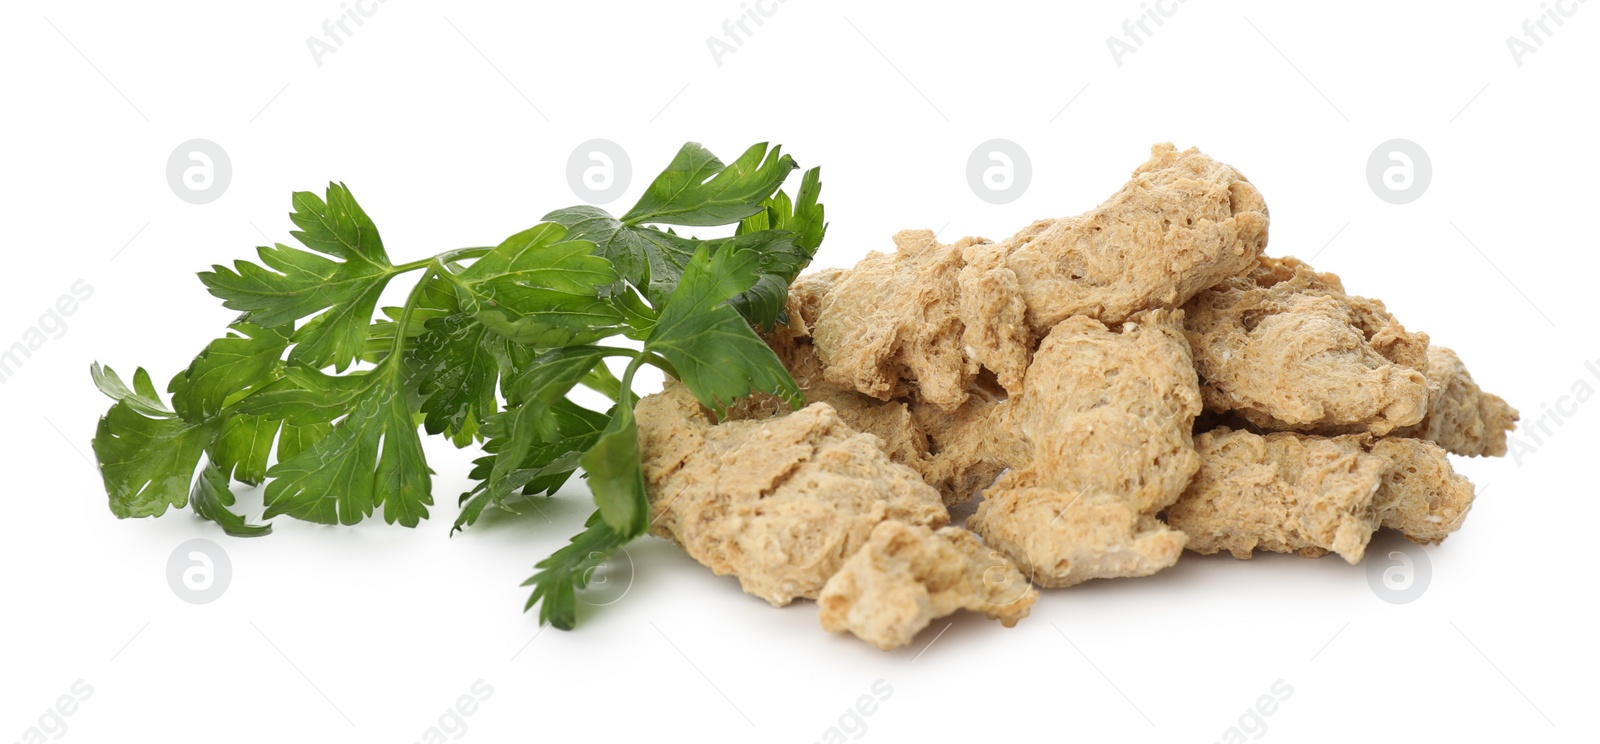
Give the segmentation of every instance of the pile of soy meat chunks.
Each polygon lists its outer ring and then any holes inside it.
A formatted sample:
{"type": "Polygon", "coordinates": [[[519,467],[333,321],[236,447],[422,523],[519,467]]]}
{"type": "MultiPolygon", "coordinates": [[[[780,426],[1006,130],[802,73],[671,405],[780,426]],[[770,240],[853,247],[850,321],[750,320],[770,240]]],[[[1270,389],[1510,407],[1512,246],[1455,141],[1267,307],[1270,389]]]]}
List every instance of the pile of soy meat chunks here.
{"type": "Polygon", "coordinates": [[[1087,214],[1035,222],[1001,242],[969,237],[944,245],[928,229],[899,232],[894,253],[873,252],[851,269],[821,270],[799,277],[790,289],[785,322],[764,336],[810,401],[797,412],[774,396],[743,399],[718,420],[675,382],[639,403],[638,416],[654,533],[676,542],[695,559],[778,607],[799,598],[816,599],[822,624],[888,650],[906,644],[934,619],[967,608],[1011,626],[1027,615],[1041,587],[1068,587],[1088,580],[1147,576],[1174,565],[1185,550],[1247,558],[1257,549],[1359,561],[1377,528],[1394,529],[1418,543],[1436,543],[1461,526],[1475,493],[1445,455],[1501,456],[1519,414],[1502,399],[1479,389],[1455,353],[1402,326],[1379,301],[1346,294],[1340,280],[1291,257],[1266,256],[1269,215],[1261,194],[1238,171],[1201,153],[1161,144],[1118,192],[1087,214]],[[950,510],[980,501],[963,526],[951,526],[950,510]]]}

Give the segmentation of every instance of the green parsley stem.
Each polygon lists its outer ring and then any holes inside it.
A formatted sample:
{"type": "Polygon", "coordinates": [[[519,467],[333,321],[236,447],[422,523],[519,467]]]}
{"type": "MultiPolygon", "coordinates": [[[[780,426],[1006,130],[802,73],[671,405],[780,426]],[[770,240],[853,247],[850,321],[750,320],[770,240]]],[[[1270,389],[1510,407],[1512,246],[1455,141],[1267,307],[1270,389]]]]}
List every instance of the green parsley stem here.
{"type": "Polygon", "coordinates": [[[615,400],[621,396],[621,384],[604,364],[598,364],[580,381],[583,385],[615,400]]]}
{"type": "MultiPolygon", "coordinates": [[[[401,356],[407,336],[406,330],[409,326],[412,313],[415,307],[425,292],[429,280],[434,273],[441,268],[430,265],[424,272],[408,296],[406,301],[396,322],[397,331],[392,345],[389,358],[398,360],[401,356]]],[[[396,361],[395,369],[399,369],[400,362],[396,361]]],[[[432,261],[437,259],[428,259],[432,261]]]]}
{"type": "Polygon", "coordinates": [[[617,399],[619,404],[625,404],[631,407],[635,404],[636,398],[633,393],[632,384],[633,378],[638,369],[648,360],[647,355],[642,353],[635,356],[626,368],[622,377],[619,394],[617,399]]]}
{"type": "Polygon", "coordinates": [[[464,259],[481,257],[492,251],[494,247],[469,247],[448,251],[429,258],[403,264],[393,267],[397,273],[407,272],[432,265],[436,261],[442,264],[464,259]]]}
{"type": "Polygon", "coordinates": [[[658,353],[652,352],[648,352],[645,357],[644,361],[656,367],[668,375],[675,379],[679,379],[679,373],[673,364],[658,353]]]}

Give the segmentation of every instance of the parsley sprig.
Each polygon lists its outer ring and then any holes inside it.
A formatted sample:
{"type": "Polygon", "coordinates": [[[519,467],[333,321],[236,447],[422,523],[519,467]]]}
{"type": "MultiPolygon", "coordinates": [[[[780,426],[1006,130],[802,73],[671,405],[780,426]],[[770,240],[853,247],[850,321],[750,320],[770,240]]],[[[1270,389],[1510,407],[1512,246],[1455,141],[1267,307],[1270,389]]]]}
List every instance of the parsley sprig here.
{"type": "Polygon", "coordinates": [[[540,604],[540,620],[568,630],[577,622],[577,595],[598,563],[649,527],[635,407],[635,372],[648,364],[681,381],[702,404],[720,414],[735,400],[759,390],[802,405],[802,392],[755,330],[782,321],[788,285],[813,256],[826,232],[818,168],[805,172],[793,200],[780,188],[798,166],[779,147],[756,144],[726,166],[701,145],[689,142],[620,219],[590,205],[559,210],[495,246],[458,249],[409,263],[393,263],[372,220],[342,183],[293,195],[292,236],[301,244],[258,247],[259,263],[242,260],[201,273],[200,280],[239,317],[167,385],[165,402],[142,367],[127,382],[98,362],[91,369],[96,386],[115,402],[99,423],[93,445],[113,512],[118,518],[157,516],[185,505],[234,536],[268,535],[271,524],[252,524],[235,511],[230,484],[265,485],[265,520],[281,515],[323,524],[354,524],[380,511],[385,521],[413,527],[430,514],[433,471],[427,466],[418,428],[461,445],[482,443],[452,533],[474,524],[489,508],[512,512],[517,499],[553,494],[582,468],[597,507],[580,534],[536,566],[528,608],[540,604]],[[419,274],[402,307],[378,308],[380,296],[396,276],[419,274]],[[579,405],[569,395],[581,385],[613,401],[605,412],[579,405]],[[676,228],[736,225],[731,236],[700,238],[679,234],[676,228]],[[621,378],[612,374],[606,359],[627,360],[621,378]]]}

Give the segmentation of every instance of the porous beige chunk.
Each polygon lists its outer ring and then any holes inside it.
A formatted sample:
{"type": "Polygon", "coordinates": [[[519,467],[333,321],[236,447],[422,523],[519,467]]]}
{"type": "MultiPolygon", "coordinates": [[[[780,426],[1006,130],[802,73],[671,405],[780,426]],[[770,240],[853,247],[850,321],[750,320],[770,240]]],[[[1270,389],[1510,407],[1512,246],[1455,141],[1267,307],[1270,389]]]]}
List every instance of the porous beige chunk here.
{"type": "Polygon", "coordinates": [[[1000,476],[968,523],[987,543],[1004,551],[1042,586],[1069,586],[1089,579],[1147,575],[1175,563],[1185,539],[1152,517],[1177,499],[1201,463],[1191,442],[1192,425],[1202,406],[1179,311],[1159,310],[1137,314],[1115,329],[1079,315],[1058,323],[1041,344],[1028,371],[1022,394],[1004,404],[1006,425],[1027,444],[1010,450],[1011,470],[1000,476]]]}
{"type": "Polygon", "coordinates": [[[882,400],[912,396],[952,413],[964,403],[982,368],[990,370],[999,386],[1014,394],[1020,390],[1035,344],[1058,323],[1075,314],[1116,324],[1143,310],[1178,307],[1202,289],[1250,267],[1267,240],[1267,213],[1259,193],[1235,170],[1192,149],[1180,153],[1170,145],[1158,145],[1124,188],[1093,211],[1078,216],[1037,222],[1000,243],[966,237],[952,244],[939,243],[930,230],[897,233],[895,254],[871,253],[853,268],[828,279],[829,288],[809,322],[826,380],[882,400]]]}
{"type": "Polygon", "coordinates": [[[1315,557],[1334,551],[1352,563],[1358,562],[1380,520],[1372,503],[1388,463],[1383,458],[1369,454],[1351,442],[1284,432],[1265,435],[1221,429],[1201,434],[1194,440],[1203,464],[1181,499],[1166,511],[1166,524],[1189,535],[1188,549],[1205,554],[1226,550],[1238,558],[1249,558],[1256,549],[1315,557]]]}
{"type": "Polygon", "coordinates": [[[1237,170],[1192,148],[1181,152],[1170,144],[1157,144],[1123,187],[1095,209],[1078,216],[1037,222],[993,248],[1004,255],[1003,266],[1014,274],[1025,304],[1027,325],[1040,337],[1069,316],[1083,315],[1114,324],[1150,308],[1182,306],[1190,297],[1228,277],[1248,270],[1267,242],[1268,213],[1260,193],[1237,170]]]}
{"type": "Polygon", "coordinates": [[[1387,437],[1371,443],[1368,449],[1375,456],[1383,457],[1388,463],[1374,502],[1383,527],[1398,530],[1413,542],[1436,544],[1461,527],[1475,497],[1475,489],[1469,480],[1454,471],[1443,448],[1431,442],[1411,438],[1387,437]]]}
{"type": "Polygon", "coordinates": [[[1374,531],[1380,526],[1396,529],[1415,542],[1438,542],[1461,525],[1475,494],[1470,483],[1451,469],[1444,449],[1423,440],[1393,437],[1375,440],[1359,434],[1329,438],[1292,432],[1258,433],[1222,428],[1196,436],[1195,445],[1204,463],[1182,498],[1165,512],[1166,524],[1189,534],[1188,548],[1204,554],[1227,550],[1237,558],[1249,558],[1255,549],[1317,557],[1333,551],[1352,564],[1360,561],[1374,531]]]}
{"type": "MultiPolygon", "coordinates": [[[[836,269],[817,272],[800,277],[790,288],[786,310],[787,323],[777,324],[764,335],[764,339],[789,371],[809,402],[828,403],[850,428],[880,437],[891,460],[920,472],[928,483],[945,491],[941,483],[932,476],[929,438],[914,418],[907,402],[899,400],[881,401],[824,379],[822,362],[818,358],[810,336],[809,324],[821,300],[842,272],[836,269]]],[[[788,402],[778,396],[756,393],[735,402],[726,413],[727,420],[758,420],[788,413],[788,402]]]]}
{"type": "Polygon", "coordinates": [[[869,539],[825,585],[818,599],[820,623],[830,632],[847,631],[884,650],[906,645],[933,620],[963,609],[983,613],[1009,627],[1027,615],[1038,594],[1016,567],[999,552],[989,549],[969,531],[953,526],[936,530],[888,520],[874,527],[869,539]]]}
{"type": "Polygon", "coordinates": [[[1082,315],[1059,323],[1039,346],[1021,395],[1009,402],[1009,423],[1031,446],[1031,461],[1016,463],[996,487],[1058,487],[1123,495],[1137,511],[1153,513],[1176,500],[1200,464],[1192,446],[1192,424],[1202,407],[1188,345],[1182,333],[1182,311],[1156,310],[1136,315],[1115,329],[1082,315]]]}
{"type": "MultiPolygon", "coordinates": [[[[1006,422],[998,418],[1004,411],[1004,391],[986,389],[981,378],[975,381],[967,401],[951,412],[915,397],[882,401],[824,379],[823,368],[809,330],[823,299],[831,291],[842,271],[830,269],[807,274],[797,279],[788,292],[787,324],[778,324],[763,336],[811,402],[827,402],[850,427],[879,437],[891,459],[920,473],[926,482],[940,490],[947,507],[963,503],[991,484],[1008,463],[1026,459],[1014,453],[1021,442],[1006,422]]],[[[736,402],[726,413],[733,420],[762,419],[788,412],[788,403],[779,397],[757,393],[736,402]]]]}
{"type": "Polygon", "coordinates": [[[962,347],[963,327],[958,316],[957,280],[962,264],[962,250],[971,238],[949,246],[938,242],[930,230],[906,231],[894,235],[897,251],[892,254],[873,252],[839,277],[822,301],[811,331],[826,380],[883,400],[910,392],[914,384],[919,396],[951,411],[965,401],[967,387],[978,373],[978,363],[968,358],[962,347]]]}
{"type": "Polygon", "coordinates": [[[1187,330],[1208,411],[1235,412],[1260,428],[1335,434],[1366,432],[1379,435],[1420,422],[1428,408],[1427,335],[1407,332],[1377,301],[1346,295],[1337,275],[1318,273],[1297,259],[1262,257],[1249,275],[1231,278],[1195,296],[1185,307],[1187,330]]]}
{"type": "Polygon", "coordinates": [[[1131,507],[1125,498],[1112,494],[1048,488],[991,488],[966,526],[980,534],[986,543],[1009,555],[1040,587],[1067,587],[1092,579],[1146,576],[1174,565],[1186,544],[1184,534],[1131,507]]]}
{"type": "Polygon", "coordinates": [[[890,461],[877,437],[852,430],[827,403],[813,403],[799,411],[769,419],[715,423],[681,384],[669,383],[663,392],[640,400],[637,415],[651,514],[651,533],[671,539],[718,575],[735,575],[744,590],[780,607],[799,597],[815,598],[825,583],[866,541],[874,527],[888,520],[939,528],[949,521],[937,491],[923,482],[916,472],[890,461]]]}
{"type": "Polygon", "coordinates": [[[941,490],[947,506],[953,507],[969,500],[993,484],[998,476],[1011,465],[1025,463],[1030,456],[1030,448],[1008,420],[1009,403],[978,391],[954,412],[945,412],[930,404],[913,401],[909,406],[914,421],[927,438],[930,454],[919,468],[928,482],[941,490]]]}
{"type": "Polygon", "coordinates": [[[1027,303],[1018,277],[1012,269],[1006,266],[1007,254],[1003,247],[986,244],[972,244],[963,253],[964,265],[958,278],[960,314],[963,325],[962,339],[965,353],[993,372],[1000,386],[1007,391],[1019,391],[1031,359],[1036,334],[1027,322],[1027,303]]]}
{"type": "MultiPolygon", "coordinates": [[[[913,419],[908,404],[899,400],[880,401],[822,379],[821,365],[808,338],[800,335],[797,318],[791,313],[791,325],[778,324],[765,335],[765,339],[788,369],[809,402],[828,403],[845,423],[854,429],[879,437],[892,460],[921,472],[925,470],[929,449],[928,438],[913,419]]],[[[734,402],[725,415],[728,420],[758,420],[784,414],[790,410],[788,402],[780,397],[759,392],[734,402]]]]}
{"type": "Polygon", "coordinates": [[[1507,452],[1506,434],[1515,428],[1520,413],[1501,398],[1483,391],[1475,382],[1455,352],[1447,348],[1432,346],[1427,351],[1430,400],[1427,415],[1416,425],[1395,431],[1397,435],[1429,440],[1456,454],[1468,456],[1501,456],[1507,452]]]}

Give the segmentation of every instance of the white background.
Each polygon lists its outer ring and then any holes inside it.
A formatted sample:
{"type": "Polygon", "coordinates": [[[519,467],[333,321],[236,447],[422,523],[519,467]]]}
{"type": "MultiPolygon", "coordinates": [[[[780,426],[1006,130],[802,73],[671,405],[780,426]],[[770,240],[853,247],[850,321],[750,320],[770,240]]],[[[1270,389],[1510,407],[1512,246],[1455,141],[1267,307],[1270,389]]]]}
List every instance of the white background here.
{"type": "MultiPolygon", "coordinates": [[[[0,742],[18,741],[77,679],[93,686],[61,734],[65,741],[417,741],[480,678],[494,691],[466,722],[470,742],[661,737],[673,741],[818,741],[879,678],[894,691],[854,733],[875,742],[1032,736],[1051,741],[1217,741],[1280,678],[1293,687],[1260,736],[1284,742],[1448,737],[1556,741],[1593,737],[1592,512],[1599,404],[1560,400],[1600,362],[1595,312],[1595,76],[1600,7],[1584,3],[1519,67],[1505,45],[1540,4],[1186,2],[1118,67],[1106,45],[1141,3],[860,4],[788,0],[719,66],[706,46],[741,2],[482,4],[388,0],[318,66],[305,42],[342,11],[338,0],[265,4],[19,2],[0,11],[5,292],[0,295],[0,349],[22,339],[77,279],[94,293],[0,388],[3,515],[0,742]],[[586,615],[577,632],[540,631],[517,584],[591,512],[581,483],[527,515],[447,537],[472,454],[434,441],[435,517],[412,531],[381,522],[332,529],[279,518],[272,537],[240,541],[186,513],[119,522],[110,513],[87,445],[106,402],[89,383],[89,362],[150,369],[161,386],[232,318],[192,275],[288,235],[289,193],[344,180],[376,221],[396,262],[498,240],[577,200],[565,175],[575,145],[599,136],[631,154],[633,185],[609,208],[623,212],[684,140],[699,140],[727,159],[753,141],[781,142],[804,166],[823,165],[830,231],[816,266],[847,266],[906,227],[1001,238],[1034,219],[1086,211],[1119,187],[1155,141],[1196,147],[1239,168],[1264,192],[1272,214],[1270,253],[1306,257],[1463,356],[1479,382],[1522,409],[1524,428],[1559,403],[1572,414],[1519,458],[1456,462],[1484,491],[1461,532],[1426,552],[1432,580],[1417,602],[1389,605],[1370,588],[1364,566],[1270,554],[1248,562],[1191,555],[1159,576],[1047,592],[1015,630],[968,615],[938,622],[912,646],[890,654],[821,630],[810,602],[774,610],[654,537],[629,547],[637,575],[623,601],[586,615]],[[1368,154],[1391,137],[1415,140],[1432,156],[1433,181],[1419,201],[1399,207],[1379,200],[1365,181],[1368,154]],[[217,141],[232,158],[233,180],[221,199],[199,207],[176,198],[164,170],[176,145],[195,137],[217,141]],[[999,207],[976,198],[964,173],[975,145],[1005,137],[1027,149],[1035,175],[1023,198],[999,207]],[[167,588],[168,555],[196,536],[217,541],[232,559],[232,584],[216,603],[192,606],[167,588]]],[[[243,491],[241,504],[258,516],[260,494],[243,491]]]]}

